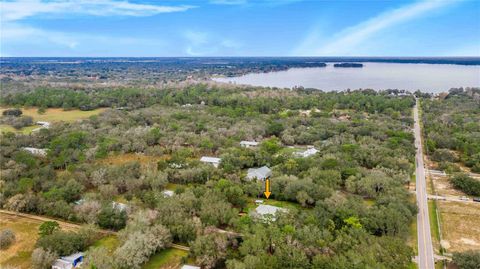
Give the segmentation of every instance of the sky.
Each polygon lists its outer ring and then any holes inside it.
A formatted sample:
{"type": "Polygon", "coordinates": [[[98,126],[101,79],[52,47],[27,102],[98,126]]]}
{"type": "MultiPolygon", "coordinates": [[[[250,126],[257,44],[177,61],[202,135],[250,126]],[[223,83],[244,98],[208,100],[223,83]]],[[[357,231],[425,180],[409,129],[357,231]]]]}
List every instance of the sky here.
{"type": "Polygon", "coordinates": [[[30,57],[34,56],[55,57],[144,57],[185,56],[480,56],[480,0],[385,1],[377,0],[372,1],[354,0],[350,1],[280,0],[206,0],[184,1],[90,0],[62,0],[52,1],[30,0],[22,1],[0,0],[0,57],[30,57]]]}

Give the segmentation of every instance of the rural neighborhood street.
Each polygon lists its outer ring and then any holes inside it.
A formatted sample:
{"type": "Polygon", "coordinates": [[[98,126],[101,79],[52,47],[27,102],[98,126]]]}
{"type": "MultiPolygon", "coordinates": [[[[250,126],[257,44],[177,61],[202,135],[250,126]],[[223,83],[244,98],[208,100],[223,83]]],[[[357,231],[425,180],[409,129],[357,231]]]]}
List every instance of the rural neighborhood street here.
{"type": "Polygon", "coordinates": [[[419,211],[417,217],[418,254],[418,266],[422,269],[434,269],[434,255],[431,234],[427,200],[426,181],[423,157],[423,151],[418,110],[418,99],[414,109],[414,129],[416,152],[416,193],[417,203],[419,211]]]}

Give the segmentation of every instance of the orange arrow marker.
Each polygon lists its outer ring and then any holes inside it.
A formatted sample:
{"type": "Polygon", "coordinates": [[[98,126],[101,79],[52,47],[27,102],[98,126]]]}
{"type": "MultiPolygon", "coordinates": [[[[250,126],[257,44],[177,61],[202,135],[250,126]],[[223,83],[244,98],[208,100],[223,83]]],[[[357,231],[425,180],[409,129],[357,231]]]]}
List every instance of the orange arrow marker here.
{"type": "Polygon", "coordinates": [[[271,194],[270,189],[270,180],[271,179],[267,178],[265,180],[265,190],[264,194],[267,199],[268,199],[271,194]]]}

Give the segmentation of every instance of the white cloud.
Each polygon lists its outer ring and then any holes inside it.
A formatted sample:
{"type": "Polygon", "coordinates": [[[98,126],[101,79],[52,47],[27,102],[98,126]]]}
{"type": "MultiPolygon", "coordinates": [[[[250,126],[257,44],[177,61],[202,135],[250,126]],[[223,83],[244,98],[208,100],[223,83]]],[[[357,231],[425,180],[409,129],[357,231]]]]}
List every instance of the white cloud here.
{"type": "Polygon", "coordinates": [[[213,34],[209,32],[188,30],[183,33],[183,36],[187,42],[185,50],[185,54],[192,56],[220,56],[220,54],[229,55],[236,54],[234,50],[241,48],[242,44],[235,40],[213,34]]]}
{"type": "Polygon", "coordinates": [[[379,15],[361,23],[343,30],[331,39],[325,38],[321,39],[315,31],[309,34],[294,51],[294,55],[315,55],[328,56],[351,55],[355,54],[358,46],[380,32],[390,29],[395,26],[429,14],[434,11],[448,6],[456,2],[452,0],[434,0],[418,2],[404,6],[400,8],[382,13],[379,15]],[[319,47],[318,44],[326,44],[319,47]]]}
{"type": "Polygon", "coordinates": [[[150,16],[162,13],[181,12],[195,7],[190,5],[172,6],[144,4],[132,3],[127,1],[107,0],[80,0],[76,1],[70,0],[45,1],[37,0],[18,0],[16,1],[1,1],[0,15],[3,21],[15,21],[38,15],[55,15],[78,14],[97,16],[150,16]]]}

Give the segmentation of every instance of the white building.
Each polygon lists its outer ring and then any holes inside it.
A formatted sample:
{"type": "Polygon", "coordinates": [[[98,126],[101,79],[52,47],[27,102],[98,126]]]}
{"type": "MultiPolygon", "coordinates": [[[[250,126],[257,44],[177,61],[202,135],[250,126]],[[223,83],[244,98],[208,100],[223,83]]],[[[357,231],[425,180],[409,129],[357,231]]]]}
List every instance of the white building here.
{"type": "Polygon", "coordinates": [[[201,156],[200,162],[212,164],[214,167],[218,168],[219,164],[220,164],[221,160],[220,158],[212,157],[203,156],[202,158],[201,156]]]}
{"type": "Polygon", "coordinates": [[[42,126],[38,128],[32,130],[32,132],[36,132],[43,128],[47,129],[50,128],[50,122],[42,121],[37,121],[36,124],[42,126]]]}
{"type": "Polygon", "coordinates": [[[282,208],[278,207],[269,205],[260,204],[255,210],[250,213],[251,216],[258,219],[265,220],[269,218],[274,221],[276,220],[276,217],[279,212],[286,212],[289,210],[282,208]]]}
{"type": "Polygon", "coordinates": [[[112,208],[113,208],[120,211],[125,211],[127,209],[127,205],[126,204],[113,201],[112,204],[112,208]]]}
{"type": "Polygon", "coordinates": [[[258,146],[259,142],[253,141],[241,141],[240,144],[243,147],[249,148],[250,147],[254,147],[258,146]]]}
{"type": "Polygon", "coordinates": [[[61,258],[56,260],[52,266],[51,268],[54,269],[67,269],[78,268],[82,265],[83,261],[84,253],[80,252],[67,256],[61,258]]]}
{"type": "Polygon", "coordinates": [[[297,152],[294,154],[300,157],[308,157],[314,155],[318,152],[318,150],[312,147],[304,151],[298,152],[297,152]]]}
{"type": "Polygon", "coordinates": [[[266,166],[262,166],[264,167],[256,168],[252,168],[248,169],[247,176],[246,178],[249,180],[253,180],[256,179],[260,180],[264,180],[272,175],[272,173],[271,169],[266,166]]]}
{"type": "Polygon", "coordinates": [[[172,197],[174,195],[174,191],[170,190],[164,190],[162,193],[165,198],[168,197],[172,197]]]}
{"type": "Polygon", "coordinates": [[[180,268],[183,269],[202,269],[200,267],[191,265],[184,265],[180,268]]]}
{"type": "Polygon", "coordinates": [[[46,149],[42,149],[30,147],[23,147],[22,149],[34,155],[36,155],[44,157],[48,154],[47,153],[46,149]]]}

